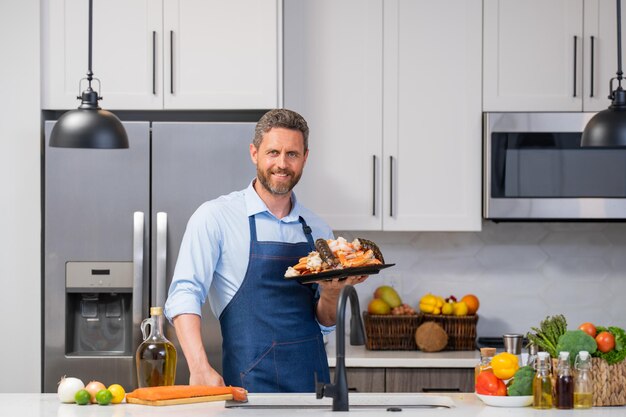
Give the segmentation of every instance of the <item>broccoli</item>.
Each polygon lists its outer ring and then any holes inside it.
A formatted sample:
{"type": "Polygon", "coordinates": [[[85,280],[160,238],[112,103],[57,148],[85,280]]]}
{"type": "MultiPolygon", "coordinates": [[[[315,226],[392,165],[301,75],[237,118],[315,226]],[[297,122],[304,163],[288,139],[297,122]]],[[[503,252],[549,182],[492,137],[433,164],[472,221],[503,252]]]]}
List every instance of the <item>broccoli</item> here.
{"type": "Polygon", "coordinates": [[[566,332],[560,336],[556,347],[558,352],[567,351],[569,354],[570,363],[573,364],[576,356],[580,351],[587,351],[592,355],[597,349],[597,343],[593,337],[581,330],[571,330],[566,332]]]}
{"type": "Polygon", "coordinates": [[[516,371],[513,378],[513,382],[508,386],[507,390],[509,396],[523,396],[532,395],[532,385],[535,374],[534,369],[530,366],[523,366],[516,371]]]}

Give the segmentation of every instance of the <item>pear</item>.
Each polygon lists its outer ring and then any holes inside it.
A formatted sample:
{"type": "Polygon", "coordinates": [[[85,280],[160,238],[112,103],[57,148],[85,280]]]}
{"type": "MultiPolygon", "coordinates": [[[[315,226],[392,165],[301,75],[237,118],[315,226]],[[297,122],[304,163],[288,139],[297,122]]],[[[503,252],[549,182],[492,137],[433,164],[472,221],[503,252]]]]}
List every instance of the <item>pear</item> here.
{"type": "Polygon", "coordinates": [[[386,302],[391,308],[399,307],[402,303],[402,301],[395,289],[389,286],[380,286],[375,290],[374,295],[375,299],[379,298],[386,302]]]}

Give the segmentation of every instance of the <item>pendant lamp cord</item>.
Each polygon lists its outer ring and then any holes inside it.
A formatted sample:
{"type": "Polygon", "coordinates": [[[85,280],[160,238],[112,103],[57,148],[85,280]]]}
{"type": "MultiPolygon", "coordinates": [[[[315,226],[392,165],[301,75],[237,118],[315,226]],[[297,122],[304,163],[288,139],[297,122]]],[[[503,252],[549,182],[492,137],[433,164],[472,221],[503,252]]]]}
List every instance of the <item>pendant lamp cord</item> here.
{"type": "Polygon", "coordinates": [[[618,83],[618,88],[621,88],[621,80],[623,79],[622,64],[622,55],[621,38],[622,40],[621,33],[621,0],[616,0],[617,10],[617,33],[618,63],[617,61],[618,67],[617,75],[618,83]]]}
{"type": "MultiPolygon", "coordinates": [[[[89,8],[88,31],[88,66],[87,79],[90,92],[92,89],[91,83],[93,78],[92,65],[92,35],[93,13],[93,0],[89,0],[89,8]]],[[[619,8],[619,3],[618,6],[619,8]]]]}

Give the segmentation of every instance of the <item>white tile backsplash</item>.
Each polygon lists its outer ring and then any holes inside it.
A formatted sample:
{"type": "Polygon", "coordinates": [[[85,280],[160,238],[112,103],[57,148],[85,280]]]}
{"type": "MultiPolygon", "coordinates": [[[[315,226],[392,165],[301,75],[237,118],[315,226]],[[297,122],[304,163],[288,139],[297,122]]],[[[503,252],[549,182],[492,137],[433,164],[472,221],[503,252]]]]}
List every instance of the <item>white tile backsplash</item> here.
{"type": "Polygon", "coordinates": [[[381,285],[392,285],[397,289],[404,301],[416,308],[420,297],[429,292],[446,297],[452,294],[458,297],[468,293],[476,294],[481,302],[478,325],[478,336],[498,336],[507,332],[525,333],[548,315],[565,314],[571,329],[586,321],[606,326],[615,325],[626,328],[626,223],[496,223],[485,221],[481,232],[335,232],[336,236],[369,238],[379,244],[387,263],[396,263],[395,267],[383,271],[357,286],[362,310],[366,309],[375,288],[381,285]]]}

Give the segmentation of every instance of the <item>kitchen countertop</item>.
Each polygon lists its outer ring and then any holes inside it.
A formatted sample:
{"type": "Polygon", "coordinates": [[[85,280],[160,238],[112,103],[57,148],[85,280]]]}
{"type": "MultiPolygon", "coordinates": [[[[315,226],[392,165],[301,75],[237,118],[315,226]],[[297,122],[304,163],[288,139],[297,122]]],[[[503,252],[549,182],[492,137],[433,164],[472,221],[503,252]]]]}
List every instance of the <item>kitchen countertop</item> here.
{"type": "MultiPolygon", "coordinates": [[[[478,350],[464,351],[446,351],[429,353],[416,350],[410,351],[396,351],[368,350],[363,346],[353,346],[346,342],[345,362],[347,367],[373,367],[396,368],[474,368],[480,359],[480,354],[478,350]]],[[[329,343],[326,347],[330,367],[334,367],[336,362],[336,353],[334,344],[329,343]]]]}
{"type": "MultiPolygon", "coordinates": [[[[41,416],[72,417],[150,417],[168,416],[203,417],[222,416],[235,417],[266,416],[285,417],[303,413],[315,416],[337,416],[332,411],[323,409],[297,410],[291,409],[278,410],[274,409],[226,409],[223,401],[207,403],[156,407],[127,404],[121,404],[105,406],[94,405],[80,406],[73,404],[60,404],[56,394],[0,394],[0,416],[37,417],[41,416]]],[[[589,410],[535,410],[530,407],[506,409],[486,406],[472,394],[446,394],[454,403],[454,408],[429,409],[417,409],[403,408],[402,416],[412,416],[489,417],[514,416],[527,417],[582,417],[586,416],[601,417],[625,416],[626,407],[611,407],[593,408],[589,410]]],[[[353,409],[349,412],[338,415],[364,415],[379,416],[384,414],[384,408],[376,410],[353,409]]],[[[277,399],[288,399],[289,394],[250,394],[250,402],[254,401],[255,397],[273,397],[277,399]]],[[[394,394],[400,397],[426,396],[431,394],[394,394]]]]}

